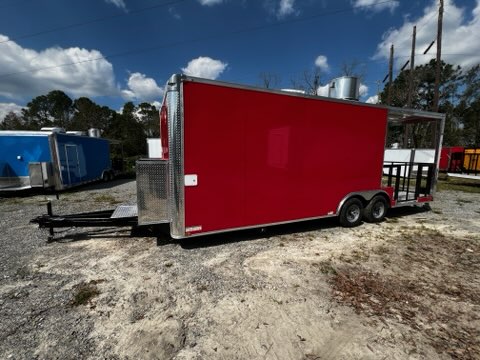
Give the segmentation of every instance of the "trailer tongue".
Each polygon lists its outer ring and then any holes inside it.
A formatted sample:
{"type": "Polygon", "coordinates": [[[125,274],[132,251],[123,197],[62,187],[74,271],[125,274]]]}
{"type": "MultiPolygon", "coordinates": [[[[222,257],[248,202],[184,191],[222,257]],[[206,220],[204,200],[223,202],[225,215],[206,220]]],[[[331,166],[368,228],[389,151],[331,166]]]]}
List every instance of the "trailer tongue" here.
{"type": "Polygon", "coordinates": [[[45,228],[49,229],[48,242],[53,241],[55,233],[53,228],[84,227],[132,227],[138,224],[137,208],[136,205],[121,205],[113,210],[109,210],[90,212],[62,215],[53,215],[52,202],[47,202],[47,214],[39,216],[31,220],[31,223],[35,223],[39,225],[40,228],[45,228]]]}
{"type": "MultiPolygon", "coordinates": [[[[49,215],[34,219],[40,226],[49,228],[69,226],[116,226],[169,224],[171,238],[181,238],[337,216],[343,226],[357,226],[363,221],[381,222],[389,208],[410,205],[422,205],[433,200],[444,124],[443,114],[373,105],[350,100],[335,99],[281,91],[262,89],[174,74],[168,82],[160,116],[162,155],[160,159],[142,159],[137,162],[137,196],[138,216],[129,209],[118,210],[129,216],[115,217],[115,211],[72,215],[68,217],[49,215]],[[385,159],[385,146],[390,139],[387,129],[392,124],[399,126],[428,124],[433,155],[430,163],[413,156],[406,160],[385,159]]],[[[406,131],[404,144],[408,144],[406,131]]],[[[331,83],[338,87],[340,82],[331,83]]]]}

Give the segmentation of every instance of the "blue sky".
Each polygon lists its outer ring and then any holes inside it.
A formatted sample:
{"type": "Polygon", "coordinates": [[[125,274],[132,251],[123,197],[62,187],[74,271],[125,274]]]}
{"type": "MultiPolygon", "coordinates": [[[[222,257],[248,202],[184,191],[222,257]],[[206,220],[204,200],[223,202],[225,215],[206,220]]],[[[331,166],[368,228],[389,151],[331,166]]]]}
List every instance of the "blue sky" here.
{"type": "MultiPolygon", "coordinates": [[[[298,79],[304,71],[320,70],[322,85],[342,73],[342,65],[357,62],[365,76],[362,83],[362,101],[374,101],[378,85],[387,73],[389,46],[394,43],[396,73],[409,57],[412,26],[417,24],[417,65],[435,57],[436,47],[432,48],[427,56],[419,55],[435,37],[438,0],[165,0],[0,0],[0,121],[7,111],[17,111],[34,97],[55,89],[63,90],[74,99],[84,95],[103,105],[118,109],[127,101],[161,102],[165,81],[174,73],[184,72],[191,75],[254,85],[261,85],[260,72],[274,74],[279,80],[276,86],[280,88],[292,88],[292,79],[298,79]]],[[[468,67],[480,63],[480,0],[445,0],[444,41],[443,45],[444,61],[468,67]]]]}

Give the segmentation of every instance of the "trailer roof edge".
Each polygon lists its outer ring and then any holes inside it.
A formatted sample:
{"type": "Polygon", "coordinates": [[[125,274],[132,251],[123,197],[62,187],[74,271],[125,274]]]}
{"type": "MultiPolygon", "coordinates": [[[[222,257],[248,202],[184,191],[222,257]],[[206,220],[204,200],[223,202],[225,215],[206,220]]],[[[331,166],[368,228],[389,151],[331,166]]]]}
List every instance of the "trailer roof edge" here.
{"type": "Polygon", "coordinates": [[[400,121],[411,117],[436,120],[442,120],[445,118],[445,114],[408,108],[401,108],[383,105],[384,104],[372,104],[358,101],[338,99],[324,96],[304,94],[284,91],[279,89],[268,89],[250,85],[240,84],[218,80],[214,80],[180,74],[173,74],[168,81],[166,85],[172,85],[176,83],[184,81],[195,82],[214,85],[220,85],[233,88],[257,91],[288,96],[299,97],[313,99],[319,99],[327,101],[359,106],[370,107],[381,109],[386,109],[388,112],[388,117],[389,121],[400,121]]]}

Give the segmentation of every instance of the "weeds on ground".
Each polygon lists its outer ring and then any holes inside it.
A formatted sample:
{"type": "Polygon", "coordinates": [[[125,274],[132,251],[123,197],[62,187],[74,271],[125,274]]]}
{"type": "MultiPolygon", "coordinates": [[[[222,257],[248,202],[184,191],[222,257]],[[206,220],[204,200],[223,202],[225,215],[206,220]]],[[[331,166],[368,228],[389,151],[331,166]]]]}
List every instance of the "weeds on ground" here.
{"type": "Polygon", "coordinates": [[[110,195],[106,194],[101,194],[103,195],[96,195],[98,196],[94,197],[94,201],[98,203],[108,203],[112,205],[119,204],[121,201],[118,200],[114,197],[110,195]]]}
{"type": "MultiPolygon", "coordinates": [[[[400,229],[398,241],[372,251],[379,257],[373,260],[379,260],[388,265],[388,275],[371,269],[379,269],[368,262],[354,266],[344,262],[336,265],[336,273],[329,276],[333,297],[339,302],[353,307],[357,313],[363,313],[375,319],[389,318],[409,326],[422,334],[439,354],[446,354],[453,359],[477,359],[480,352],[480,330],[475,326],[475,322],[467,320],[474,315],[474,309],[480,302],[480,289],[476,280],[480,275],[479,242],[469,238],[455,238],[443,234],[437,230],[423,225],[408,229],[400,229]]],[[[342,262],[342,256],[337,259],[342,262]]]]}
{"type": "Polygon", "coordinates": [[[456,201],[458,205],[468,204],[469,203],[473,203],[473,200],[467,199],[457,199],[456,201]]]}
{"type": "Polygon", "coordinates": [[[29,267],[27,266],[22,266],[17,269],[16,274],[18,277],[22,278],[22,279],[27,277],[31,275],[32,273],[29,267]]]}
{"type": "Polygon", "coordinates": [[[73,287],[74,292],[73,297],[70,303],[71,306],[75,306],[86,305],[90,303],[92,299],[100,294],[98,287],[97,289],[97,284],[106,281],[102,279],[97,280],[92,280],[88,283],[82,282],[73,287]]]}
{"type": "Polygon", "coordinates": [[[455,191],[459,191],[467,193],[480,193],[480,181],[471,181],[460,179],[448,179],[443,181],[438,181],[437,186],[437,191],[444,191],[448,190],[455,191]]]}

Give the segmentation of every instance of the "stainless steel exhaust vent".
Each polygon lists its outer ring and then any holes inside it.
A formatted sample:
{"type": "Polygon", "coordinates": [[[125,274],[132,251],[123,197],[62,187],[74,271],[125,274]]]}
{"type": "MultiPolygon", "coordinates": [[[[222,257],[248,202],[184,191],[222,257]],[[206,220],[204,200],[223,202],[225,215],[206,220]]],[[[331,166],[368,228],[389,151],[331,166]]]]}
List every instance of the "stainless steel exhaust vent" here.
{"type": "Polygon", "coordinates": [[[329,88],[328,96],[333,98],[359,101],[359,89],[360,83],[358,78],[349,76],[344,76],[335,79],[331,81],[329,88]]]}

